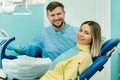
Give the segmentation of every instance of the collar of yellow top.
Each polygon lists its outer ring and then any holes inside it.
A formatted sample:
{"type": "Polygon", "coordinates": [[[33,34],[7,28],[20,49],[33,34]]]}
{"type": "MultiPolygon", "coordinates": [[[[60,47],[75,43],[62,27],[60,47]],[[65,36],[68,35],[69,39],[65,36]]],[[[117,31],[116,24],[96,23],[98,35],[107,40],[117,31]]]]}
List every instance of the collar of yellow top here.
{"type": "Polygon", "coordinates": [[[78,48],[82,51],[88,51],[89,53],[90,49],[90,45],[87,45],[77,44],[78,48]]]}

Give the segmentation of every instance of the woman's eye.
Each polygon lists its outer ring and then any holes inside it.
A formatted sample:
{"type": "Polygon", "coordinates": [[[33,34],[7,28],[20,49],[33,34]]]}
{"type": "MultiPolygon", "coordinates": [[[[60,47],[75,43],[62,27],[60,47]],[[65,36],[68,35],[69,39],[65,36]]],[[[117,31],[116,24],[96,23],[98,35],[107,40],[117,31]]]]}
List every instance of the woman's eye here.
{"type": "Polygon", "coordinates": [[[85,34],[89,34],[89,32],[85,32],[85,34]]]}

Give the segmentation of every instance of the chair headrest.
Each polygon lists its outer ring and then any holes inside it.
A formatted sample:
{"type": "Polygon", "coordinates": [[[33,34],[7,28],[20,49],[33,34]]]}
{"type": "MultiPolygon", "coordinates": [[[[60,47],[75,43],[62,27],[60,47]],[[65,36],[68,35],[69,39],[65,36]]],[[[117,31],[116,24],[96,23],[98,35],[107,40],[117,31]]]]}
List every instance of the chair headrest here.
{"type": "Polygon", "coordinates": [[[102,46],[101,49],[101,54],[102,56],[105,55],[108,51],[112,50],[115,46],[117,46],[120,41],[120,39],[114,38],[112,39],[110,39],[105,42],[102,46]]]}

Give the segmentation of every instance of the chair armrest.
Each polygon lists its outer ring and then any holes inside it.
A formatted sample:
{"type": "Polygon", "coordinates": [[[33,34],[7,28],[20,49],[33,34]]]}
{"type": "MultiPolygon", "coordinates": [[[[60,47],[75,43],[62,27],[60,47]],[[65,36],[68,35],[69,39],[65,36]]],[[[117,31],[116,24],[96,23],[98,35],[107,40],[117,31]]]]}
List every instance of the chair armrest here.
{"type": "Polygon", "coordinates": [[[16,59],[18,57],[14,56],[7,56],[5,53],[7,47],[9,43],[15,40],[15,37],[11,38],[7,41],[6,42],[3,46],[1,52],[1,60],[4,58],[12,59],[16,59]]]}
{"type": "Polygon", "coordinates": [[[98,69],[99,71],[108,60],[109,57],[107,56],[102,56],[98,58],[97,59],[97,60],[86,69],[80,76],[80,80],[85,80],[85,79],[89,80],[97,71],[98,69]]]}

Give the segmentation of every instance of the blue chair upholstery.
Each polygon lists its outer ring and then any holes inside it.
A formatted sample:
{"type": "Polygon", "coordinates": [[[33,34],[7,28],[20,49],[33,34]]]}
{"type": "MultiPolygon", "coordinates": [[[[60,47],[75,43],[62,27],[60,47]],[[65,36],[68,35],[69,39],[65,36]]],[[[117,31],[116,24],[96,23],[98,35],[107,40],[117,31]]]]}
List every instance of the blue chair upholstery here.
{"type": "Polygon", "coordinates": [[[97,57],[94,61],[92,65],[87,68],[79,77],[79,80],[89,80],[97,71],[101,71],[104,67],[103,68],[104,65],[108,60],[111,55],[116,49],[115,47],[119,44],[120,40],[120,39],[110,39],[108,40],[102,45],[101,50],[101,56],[97,57]]]}

